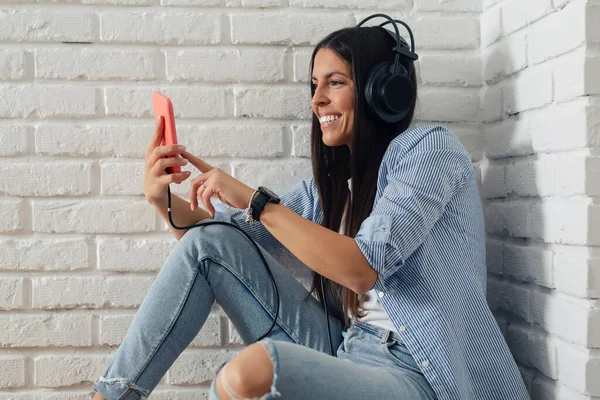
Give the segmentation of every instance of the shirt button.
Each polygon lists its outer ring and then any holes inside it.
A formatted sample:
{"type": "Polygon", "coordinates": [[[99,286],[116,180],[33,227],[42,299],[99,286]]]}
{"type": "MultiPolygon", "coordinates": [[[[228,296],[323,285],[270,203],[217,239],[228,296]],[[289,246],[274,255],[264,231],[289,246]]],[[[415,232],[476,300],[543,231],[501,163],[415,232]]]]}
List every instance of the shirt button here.
{"type": "Polygon", "coordinates": [[[406,331],[406,327],[405,326],[401,326],[399,329],[400,332],[404,332],[406,331]]]}
{"type": "Polygon", "coordinates": [[[422,366],[426,368],[429,366],[429,362],[430,361],[426,360],[422,362],[422,366]]]}
{"type": "Polygon", "coordinates": [[[384,293],[380,291],[379,293],[378,291],[378,294],[379,298],[383,298],[384,297],[384,293]]]}

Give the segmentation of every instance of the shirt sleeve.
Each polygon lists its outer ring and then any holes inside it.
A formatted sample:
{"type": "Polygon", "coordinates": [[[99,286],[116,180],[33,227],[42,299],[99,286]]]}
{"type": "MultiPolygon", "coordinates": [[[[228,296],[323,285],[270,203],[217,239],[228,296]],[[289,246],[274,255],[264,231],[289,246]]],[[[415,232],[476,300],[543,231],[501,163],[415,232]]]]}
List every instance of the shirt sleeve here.
{"type": "Polygon", "coordinates": [[[465,181],[466,166],[471,166],[467,155],[456,150],[434,149],[424,149],[417,145],[405,155],[401,156],[395,165],[391,166],[387,175],[387,183],[370,216],[363,221],[355,238],[355,242],[370,264],[379,273],[374,288],[390,294],[389,283],[390,277],[403,266],[407,258],[423,243],[433,227],[443,214],[447,203],[465,181]]]}
{"type": "MultiPolygon", "coordinates": [[[[268,252],[274,255],[286,250],[284,246],[268,231],[260,221],[253,223],[252,228],[245,220],[246,215],[244,210],[231,208],[222,203],[217,207],[215,206],[215,219],[232,223],[244,230],[255,241],[268,252]]],[[[299,215],[312,221],[320,214],[320,205],[314,200],[318,199],[316,186],[313,178],[301,181],[280,195],[281,203],[299,215]]]]}

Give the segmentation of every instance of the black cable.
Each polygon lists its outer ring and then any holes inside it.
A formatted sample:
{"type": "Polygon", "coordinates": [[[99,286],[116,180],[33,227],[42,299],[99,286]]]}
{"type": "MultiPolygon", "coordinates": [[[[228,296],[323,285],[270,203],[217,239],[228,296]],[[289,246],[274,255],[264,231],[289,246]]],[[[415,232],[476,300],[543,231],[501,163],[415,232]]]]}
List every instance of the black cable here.
{"type": "MultiPolygon", "coordinates": [[[[168,200],[168,207],[167,209],[170,223],[173,228],[180,230],[185,230],[210,225],[224,225],[229,226],[243,233],[255,248],[261,259],[270,278],[274,288],[277,300],[276,299],[277,306],[273,323],[267,332],[255,341],[259,341],[266,337],[273,329],[277,321],[280,305],[280,301],[278,289],[271,271],[262,253],[255,242],[244,230],[233,224],[221,221],[205,221],[200,224],[180,227],[175,225],[172,217],[171,196],[170,186],[167,186],[168,200]]],[[[330,348],[330,354],[333,356],[332,342],[330,333],[328,316],[326,303],[323,290],[323,281],[321,278],[321,291],[325,312],[330,348]]]]}

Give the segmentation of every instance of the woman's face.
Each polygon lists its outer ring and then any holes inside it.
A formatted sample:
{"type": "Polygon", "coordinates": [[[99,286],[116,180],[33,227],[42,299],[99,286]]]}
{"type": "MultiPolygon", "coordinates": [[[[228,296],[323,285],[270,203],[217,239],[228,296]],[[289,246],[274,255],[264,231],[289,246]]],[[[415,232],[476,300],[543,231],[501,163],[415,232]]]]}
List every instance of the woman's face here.
{"type": "Polygon", "coordinates": [[[314,95],[312,99],[312,109],[319,120],[325,145],[332,147],[344,145],[350,146],[354,120],[354,82],[352,78],[351,66],[330,49],[322,47],[315,56],[312,74],[312,83],[314,90],[314,95]]]}

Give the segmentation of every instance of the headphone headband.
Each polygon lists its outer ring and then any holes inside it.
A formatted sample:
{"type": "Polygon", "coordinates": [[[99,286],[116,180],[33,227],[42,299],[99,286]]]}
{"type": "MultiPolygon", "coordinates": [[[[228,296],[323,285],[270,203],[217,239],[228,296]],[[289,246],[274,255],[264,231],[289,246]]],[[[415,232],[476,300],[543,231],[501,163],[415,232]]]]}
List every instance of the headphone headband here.
{"type": "Polygon", "coordinates": [[[360,27],[371,19],[380,17],[388,20],[378,26],[390,34],[396,43],[392,50],[395,54],[394,62],[381,62],[370,71],[366,81],[365,90],[366,102],[374,113],[382,120],[389,123],[396,123],[403,119],[408,113],[415,99],[415,89],[411,80],[414,61],[418,59],[415,49],[414,37],[411,29],[405,22],[393,19],[387,15],[378,13],[370,16],[362,20],[356,27],[360,27]],[[399,32],[398,24],[404,25],[409,34],[411,43],[410,48],[399,32]],[[401,65],[400,60],[401,55],[407,60],[408,69],[401,65]],[[388,24],[393,24],[394,33],[384,27],[388,24]]]}

